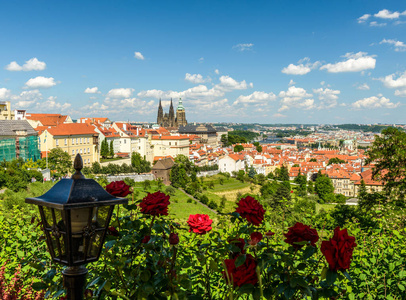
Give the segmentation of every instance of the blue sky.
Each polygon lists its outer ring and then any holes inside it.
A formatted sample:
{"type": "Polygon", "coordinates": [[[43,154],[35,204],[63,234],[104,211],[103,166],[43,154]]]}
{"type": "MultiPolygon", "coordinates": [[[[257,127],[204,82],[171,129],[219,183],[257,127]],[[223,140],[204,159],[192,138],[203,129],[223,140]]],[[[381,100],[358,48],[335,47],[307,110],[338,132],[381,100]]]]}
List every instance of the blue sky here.
{"type": "Polygon", "coordinates": [[[72,118],[105,116],[113,120],[155,121],[159,97],[167,108],[171,96],[176,106],[179,96],[183,99],[188,122],[330,123],[405,123],[406,83],[406,3],[402,1],[355,1],[187,1],[0,1],[0,100],[10,100],[14,108],[25,109],[29,112],[47,112],[69,114],[72,118]]]}

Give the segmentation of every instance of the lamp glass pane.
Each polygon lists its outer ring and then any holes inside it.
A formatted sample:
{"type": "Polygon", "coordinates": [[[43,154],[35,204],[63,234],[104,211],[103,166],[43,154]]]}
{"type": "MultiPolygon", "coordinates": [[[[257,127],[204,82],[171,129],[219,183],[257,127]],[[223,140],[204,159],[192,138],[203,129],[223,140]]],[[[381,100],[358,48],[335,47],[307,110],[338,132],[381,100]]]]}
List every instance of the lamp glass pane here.
{"type": "Polygon", "coordinates": [[[66,227],[62,217],[63,211],[51,208],[47,208],[43,210],[47,220],[47,222],[51,227],[47,229],[49,232],[53,253],[53,257],[62,259],[65,255],[66,251],[65,247],[66,231],[66,227]]]}
{"type": "Polygon", "coordinates": [[[52,209],[48,207],[44,206],[43,207],[43,213],[44,211],[45,220],[43,220],[44,224],[43,224],[45,228],[49,228],[52,227],[53,223],[52,213],[52,209]]]}
{"type": "Polygon", "coordinates": [[[112,206],[102,206],[97,209],[97,215],[96,219],[97,225],[104,228],[105,227],[109,225],[105,222],[107,222],[109,211],[111,207],[112,206]]]}

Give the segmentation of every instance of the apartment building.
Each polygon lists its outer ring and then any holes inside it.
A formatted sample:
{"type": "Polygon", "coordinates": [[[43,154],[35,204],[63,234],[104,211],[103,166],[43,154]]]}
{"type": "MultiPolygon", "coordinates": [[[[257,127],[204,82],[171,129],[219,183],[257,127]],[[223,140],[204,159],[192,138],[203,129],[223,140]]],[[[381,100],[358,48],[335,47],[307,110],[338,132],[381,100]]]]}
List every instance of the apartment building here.
{"type": "Polygon", "coordinates": [[[81,154],[85,166],[91,166],[91,163],[100,161],[98,145],[98,134],[91,125],[78,123],[68,123],[66,124],[60,124],[54,127],[41,128],[37,128],[40,136],[40,150],[43,157],[52,149],[58,147],[68,153],[73,161],[77,153],[81,154]]]}
{"type": "Polygon", "coordinates": [[[153,147],[154,152],[154,156],[170,156],[175,157],[181,154],[189,158],[189,137],[181,135],[179,136],[152,136],[150,142],[153,147]]]}

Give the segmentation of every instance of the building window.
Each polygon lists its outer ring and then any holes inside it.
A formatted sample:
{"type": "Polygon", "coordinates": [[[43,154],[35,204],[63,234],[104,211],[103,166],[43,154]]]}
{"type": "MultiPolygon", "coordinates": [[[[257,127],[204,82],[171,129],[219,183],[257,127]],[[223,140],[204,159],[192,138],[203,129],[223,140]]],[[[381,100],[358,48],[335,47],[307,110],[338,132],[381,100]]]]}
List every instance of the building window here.
{"type": "Polygon", "coordinates": [[[65,139],[65,143],[64,143],[66,147],[67,143],[67,139],[65,139]]]}
{"type": "Polygon", "coordinates": [[[90,140],[89,142],[89,138],[87,138],[87,142],[89,145],[90,140]]]}
{"type": "Polygon", "coordinates": [[[76,144],[78,144],[78,138],[76,138],[76,144]]]}
{"type": "Polygon", "coordinates": [[[80,154],[82,154],[82,149],[80,149],[80,154]]]}
{"type": "Polygon", "coordinates": [[[59,146],[59,139],[56,139],[56,146],[59,146]]]}
{"type": "Polygon", "coordinates": [[[90,163],[90,159],[88,159],[88,163],[90,163]]]}
{"type": "Polygon", "coordinates": [[[171,145],[171,142],[169,142],[169,145],[171,145]]]}
{"type": "Polygon", "coordinates": [[[72,145],[76,144],[74,142],[74,138],[72,138],[72,145]]]}
{"type": "Polygon", "coordinates": [[[124,144],[126,144],[126,140],[124,140],[124,144]]]}
{"type": "Polygon", "coordinates": [[[79,152],[78,148],[77,150],[76,148],[76,154],[80,153],[79,152]]]}
{"type": "Polygon", "coordinates": [[[90,154],[90,148],[87,148],[88,154],[90,154]]]}
{"type": "Polygon", "coordinates": [[[75,150],[72,150],[72,155],[76,154],[75,153],[75,150]]]}

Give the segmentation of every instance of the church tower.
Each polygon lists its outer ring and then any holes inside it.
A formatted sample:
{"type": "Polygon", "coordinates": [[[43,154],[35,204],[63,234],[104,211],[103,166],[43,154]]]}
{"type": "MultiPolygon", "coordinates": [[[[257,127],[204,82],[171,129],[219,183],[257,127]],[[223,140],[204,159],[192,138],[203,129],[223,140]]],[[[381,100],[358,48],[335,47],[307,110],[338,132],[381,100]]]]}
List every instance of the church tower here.
{"type": "Polygon", "coordinates": [[[169,127],[176,127],[175,120],[174,108],[173,107],[172,99],[171,97],[171,102],[169,110],[169,127]]]}
{"type": "Polygon", "coordinates": [[[163,124],[163,109],[161,104],[161,100],[160,98],[159,103],[157,118],[157,124],[160,126],[164,125],[163,124]]]}
{"type": "Polygon", "coordinates": [[[183,105],[182,100],[183,99],[179,98],[179,103],[177,108],[176,117],[176,122],[178,127],[181,126],[186,126],[187,124],[186,116],[185,113],[185,109],[183,105]]]}

